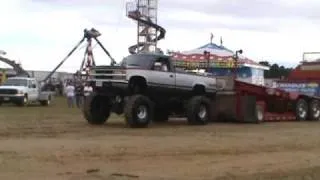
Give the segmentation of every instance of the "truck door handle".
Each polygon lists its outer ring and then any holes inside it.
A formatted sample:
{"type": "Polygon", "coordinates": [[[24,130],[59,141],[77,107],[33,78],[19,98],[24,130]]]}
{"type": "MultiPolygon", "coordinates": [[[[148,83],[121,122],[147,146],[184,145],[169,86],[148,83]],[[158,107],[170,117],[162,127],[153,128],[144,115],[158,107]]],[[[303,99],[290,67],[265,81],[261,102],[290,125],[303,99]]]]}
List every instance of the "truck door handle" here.
{"type": "Polygon", "coordinates": [[[172,78],[173,78],[173,75],[168,76],[172,78]]]}

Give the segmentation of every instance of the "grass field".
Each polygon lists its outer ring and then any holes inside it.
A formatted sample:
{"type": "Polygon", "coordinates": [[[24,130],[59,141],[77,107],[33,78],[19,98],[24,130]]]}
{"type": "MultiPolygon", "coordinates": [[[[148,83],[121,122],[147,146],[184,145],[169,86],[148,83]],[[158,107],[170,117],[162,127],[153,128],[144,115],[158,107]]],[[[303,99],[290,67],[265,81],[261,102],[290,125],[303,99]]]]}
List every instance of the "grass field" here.
{"type": "Polygon", "coordinates": [[[147,129],[133,129],[125,128],[123,119],[114,115],[107,124],[99,127],[88,125],[82,117],[79,109],[68,109],[64,99],[58,98],[50,107],[33,106],[27,107],[19,107],[4,105],[0,108],[0,179],[7,180],[62,180],[143,179],[147,180],[172,179],[191,180],[210,179],[238,179],[242,180],[261,179],[320,179],[320,122],[297,122],[254,124],[212,124],[205,126],[188,126],[185,121],[173,120],[166,124],[153,124],[147,129]]]}

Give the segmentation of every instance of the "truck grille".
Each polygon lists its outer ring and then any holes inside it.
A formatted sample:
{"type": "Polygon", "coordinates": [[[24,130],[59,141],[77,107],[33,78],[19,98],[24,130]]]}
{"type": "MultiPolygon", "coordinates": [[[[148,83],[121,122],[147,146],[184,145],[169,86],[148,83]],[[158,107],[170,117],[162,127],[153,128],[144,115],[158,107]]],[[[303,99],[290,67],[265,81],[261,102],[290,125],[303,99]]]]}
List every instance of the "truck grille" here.
{"type": "Polygon", "coordinates": [[[95,74],[97,74],[93,77],[96,79],[113,79],[114,76],[111,75],[115,72],[113,70],[109,70],[97,69],[96,71],[95,69],[95,74]]]}
{"type": "Polygon", "coordinates": [[[95,70],[96,75],[95,78],[96,79],[113,79],[112,73],[113,75],[114,71],[112,70],[107,69],[109,70],[98,69],[100,70],[95,70]]]}
{"type": "Polygon", "coordinates": [[[125,75],[121,69],[122,68],[114,68],[98,67],[94,67],[96,68],[92,68],[90,73],[90,77],[94,79],[107,80],[118,80],[125,79],[125,75]]]}
{"type": "Polygon", "coordinates": [[[0,94],[16,94],[19,92],[17,90],[13,89],[0,89],[0,94]]]}

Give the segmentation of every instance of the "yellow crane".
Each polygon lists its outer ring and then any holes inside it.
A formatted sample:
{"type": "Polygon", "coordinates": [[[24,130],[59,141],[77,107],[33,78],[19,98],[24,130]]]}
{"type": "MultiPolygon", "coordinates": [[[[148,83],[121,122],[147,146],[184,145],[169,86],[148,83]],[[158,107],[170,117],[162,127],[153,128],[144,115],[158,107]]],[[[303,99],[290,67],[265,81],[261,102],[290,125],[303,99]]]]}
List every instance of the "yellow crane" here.
{"type": "Polygon", "coordinates": [[[6,74],[6,70],[2,69],[4,70],[1,70],[0,75],[0,80],[1,78],[0,83],[1,84],[2,84],[6,81],[7,77],[6,74]]]}

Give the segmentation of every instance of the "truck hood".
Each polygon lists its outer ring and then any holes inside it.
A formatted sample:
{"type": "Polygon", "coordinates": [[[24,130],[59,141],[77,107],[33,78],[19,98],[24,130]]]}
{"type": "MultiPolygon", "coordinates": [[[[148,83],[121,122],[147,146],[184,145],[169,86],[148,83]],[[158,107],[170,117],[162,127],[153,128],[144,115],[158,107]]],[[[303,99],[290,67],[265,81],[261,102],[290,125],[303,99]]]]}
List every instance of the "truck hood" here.
{"type": "Polygon", "coordinates": [[[134,68],[138,68],[141,66],[133,65],[126,65],[124,66],[117,65],[113,66],[97,66],[92,68],[92,70],[98,70],[96,71],[103,70],[120,70],[134,68]]]}
{"type": "Polygon", "coordinates": [[[0,89],[9,89],[22,90],[22,91],[26,89],[26,87],[22,86],[0,86],[0,89]]]}
{"type": "Polygon", "coordinates": [[[124,69],[125,67],[117,65],[113,66],[106,66],[100,65],[102,66],[97,66],[92,68],[92,70],[102,70],[109,69],[107,70],[111,69],[109,70],[118,69],[124,69]]]}

